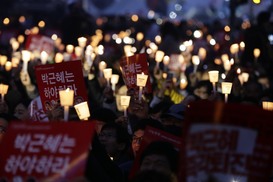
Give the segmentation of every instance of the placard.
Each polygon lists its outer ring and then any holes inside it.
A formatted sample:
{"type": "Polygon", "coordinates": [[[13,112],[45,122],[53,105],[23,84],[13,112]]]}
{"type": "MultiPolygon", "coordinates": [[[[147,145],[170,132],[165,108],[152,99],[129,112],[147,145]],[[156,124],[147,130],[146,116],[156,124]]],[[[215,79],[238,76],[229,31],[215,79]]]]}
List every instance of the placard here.
{"type": "Polygon", "coordinates": [[[143,139],[141,142],[140,150],[135,158],[133,165],[131,169],[129,178],[133,178],[133,177],[139,169],[140,165],[139,163],[141,155],[146,148],[149,144],[155,141],[164,141],[169,142],[174,146],[177,151],[180,151],[183,141],[182,143],[182,138],[176,136],[169,133],[156,128],[150,127],[152,126],[147,126],[145,129],[143,139]]]}
{"type": "Polygon", "coordinates": [[[48,123],[32,122],[12,122],[9,126],[0,146],[0,180],[15,181],[26,181],[31,179],[35,181],[48,181],[52,182],[63,181],[71,181],[84,176],[87,158],[93,135],[95,131],[94,122],[52,122],[48,123]]]}
{"type": "Polygon", "coordinates": [[[52,39],[46,36],[41,35],[37,34],[38,35],[29,35],[26,41],[26,45],[25,46],[27,50],[33,51],[37,51],[41,52],[44,51],[48,53],[50,55],[54,53],[54,46],[55,48],[54,41],[52,39]]]}
{"type": "Polygon", "coordinates": [[[68,88],[72,89],[74,92],[74,105],[88,100],[87,95],[86,88],[83,77],[82,69],[82,65],[81,61],[71,61],[59,63],[52,64],[40,65],[35,67],[35,71],[37,83],[44,111],[46,112],[53,109],[60,104],[59,95],[59,90],[64,90],[68,88]]]}
{"type": "Polygon", "coordinates": [[[221,102],[201,102],[192,102],[189,108],[186,112],[183,140],[183,147],[181,151],[179,181],[182,182],[205,181],[217,181],[226,182],[235,181],[246,182],[269,181],[273,162],[273,124],[272,122],[273,114],[258,107],[240,104],[225,104],[221,102]]]}
{"type": "MultiPolygon", "coordinates": [[[[147,55],[144,53],[140,54],[138,54],[131,56],[127,57],[123,57],[120,61],[121,70],[123,78],[124,81],[128,89],[133,89],[138,90],[136,78],[137,78],[136,74],[142,74],[142,73],[149,76],[148,64],[147,59],[147,55]]],[[[143,90],[144,93],[152,93],[152,89],[150,81],[148,76],[148,79],[146,85],[143,90]]]]}

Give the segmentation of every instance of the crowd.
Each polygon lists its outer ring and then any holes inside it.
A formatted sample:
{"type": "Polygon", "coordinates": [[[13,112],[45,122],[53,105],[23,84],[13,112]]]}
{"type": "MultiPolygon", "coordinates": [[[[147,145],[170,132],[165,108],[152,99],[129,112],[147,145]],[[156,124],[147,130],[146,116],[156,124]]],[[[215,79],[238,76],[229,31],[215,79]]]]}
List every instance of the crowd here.
{"type": "MultiPolygon", "coordinates": [[[[161,141],[153,142],[142,152],[139,161],[139,168],[136,174],[132,177],[129,172],[138,153],[144,136],[145,127],[151,126],[179,137],[183,135],[183,123],[188,104],[196,100],[224,101],[224,96],[221,92],[221,82],[226,81],[233,83],[227,102],[243,104],[249,104],[262,107],[262,101],[273,101],[273,92],[272,88],[273,78],[273,39],[273,24],[270,20],[270,13],[266,12],[260,13],[255,23],[251,24],[247,21],[238,21],[235,30],[229,30],[227,26],[217,21],[207,24],[192,20],[177,22],[164,21],[159,24],[153,19],[149,20],[138,17],[112,17],[93,19],[75,7],[70,6],[71,13],[64,20],[62,26],[58,27],[60,32],[59,37],[54,39],[55,43],[53,52],[47,60],[47,64],[55,63],[57,53],[65,53],[67,44],[78,46],[77,37],[87,37],[87,45],[92,45],[93,49],[97,51],[92,61],[92,65],[84,76],[91,115],[89,119],[96,123],[96,135],[93,140],[87,163],[85,181],[130,181],[134,182],[143,181],[177,181],[178,163],[178,153],[170,143],[161,141]],[[149,65],[149,74],[153,92],[149,94],[144,94],[140,102],[138,98],[138,90],[127,89],[122,79],[117,83],[115,91],[109,87],[104,77],[99,76],[99,64],[103,59],[112,70],[122,78],[119,62],[121,58],[127,54],[124,50],[124,45],[131,45],[130,54],[147,53],[147,61],[149,65]],[[124,116],[123,111],[118,109],[116,95],[131,95],[131,100],[128,109],[128,115],[124,116]],[[211,70],[219,70],[219,81],[216,85],[216,93],[207,73],[211,70]],[[162,61],[157,65],[155,58],[157,49],[163,51],[166,59],[170,59],[169,66],[162,61]],[[191,60],[196,54],[199,58],[200,63],[194,64],[191,60]],[[258,57],[253,53],[255,49],[259,50],[258,57]],[[249,77],[242,79],[243,72],[249,77]],[[101,53],[99,52],[101,45],[104,49],[101,53]],[[134,40],[129,43],[125,40],[134,40]],[[231,47],[235,45],[235,50],[231,47]]],[[[32,101],[39,99],[39,92],[35,78],[34,67],[41,64],[41,56],[33,55],[32,61],[28,62],[28,72],[22,72],[22,60],[10,70],[5,69],[0,57],[1,67],[0,82],[9,85],[8,91],[0,105],[0,142],[5,132],[9,122],[32,121],[40,121],[30,115],[30,106],[32,101]]],[[[20,43],[17,48],[12,48],[11,44],[1,46],[0,54],[10,60],[16,60],[16,54],[25,48],[25,41],[19,41],[20,33],[11,39],[20,43]]],[[[59,104],[45,113],[42,122],[63,121],[63,109],[59,104]]],[[[25,39],[32,34],[42,34],[46,35],[47,31],[41,27],[40,32],[36,32],[32,29],[28,29],[28,33],[24,35],[25,39]]],[[[80,121],[74,109],[70,109],[69,121],[80,121]]],[[[73,52],[74,59],[86,60],[84,56],[78,56],[73,52]]],[[[214,181],[212,178],[206,181],[214,181]]]]}

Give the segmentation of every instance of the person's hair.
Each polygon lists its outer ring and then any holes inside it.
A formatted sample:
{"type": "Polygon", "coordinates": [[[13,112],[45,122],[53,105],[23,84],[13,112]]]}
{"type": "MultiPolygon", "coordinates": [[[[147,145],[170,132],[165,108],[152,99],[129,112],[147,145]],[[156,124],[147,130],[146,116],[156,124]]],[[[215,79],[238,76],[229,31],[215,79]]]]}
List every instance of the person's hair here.
{"type": "Polygon", "coordinates": [[[141,171],[135,175],[133,179],[130,180],[130,182],[173,182],[177,180],[174,180],[172,175],[153,170],[144,170],[146,171],[141,171]]]}
{"type": "Polygon", "coordinates": [[[91,112],[91,117],[89,118],[96,120],[102,121],[106,123],[110,123],[114,122],[117,118],[116,114],[111,110],[106,108],[101,107],[96,109],[92,111],[91,112]]]}
{"type": "Polygon", "coordinates": [[[163,130],[163,126],[159,121],[149,118],[147,119],[142,119],[138,121],[136,125],[132,128],[133,132],[133,133],[138,130],[146,130],[144,129],[148,126],[152,126],[151,127],[163,130]]]}
{"type": "Polygon", "coordinates": [[[196,86],[194,87],[197,88],[206,87],[207,89],[207,93],[210,94],[211,94],[211,93],[213,89],[212,83],[208,80],[202,80],[198,81],[196,86]]]}
{"type": "Polygon", "coordinates": [[[116,139],[118,143],[124,143],[126,147],[125,148],[126,151],[130,145],[130,136],[126,129],[120,125],[116,123],[107,123],[102,127],[101,132],[102,132],[106,129],[111,129],[115,130],[116,134],[116,139]]]}
{"type": "Polygon", "coordinates": [[[147,148],[145,148],[140,158],[140,164],[142,163],[145,158],[146,157],[152,155],[158,155],[165,156],[169,162],[171,170],[171,171],[176,172],[177,172],[178,168],[178,151],[176,151],[174,147],[171,143],[164,141],[154,141],[148,145],[147,148]]]}

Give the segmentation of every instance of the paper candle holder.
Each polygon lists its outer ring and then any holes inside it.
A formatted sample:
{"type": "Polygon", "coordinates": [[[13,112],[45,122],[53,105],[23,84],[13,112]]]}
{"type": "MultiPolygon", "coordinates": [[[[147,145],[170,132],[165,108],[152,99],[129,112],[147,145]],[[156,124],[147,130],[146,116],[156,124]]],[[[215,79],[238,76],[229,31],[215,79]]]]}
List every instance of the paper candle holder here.
{"type": "Polygon", "coordinates": [[[85,102],[80,103],[76,105],[74,105],[74,107],[80,120],[87,120],[90,116],[90,111],[88,105],[88,104],[85,100],[85,102]]]}
{"type": "Polygon", "coordinates": [[[218,82],[219,78],[219,71],[215,70],[211,71],[209,71],[208,74],[209,74],[209,78],[210,82],[214,83],[218,82]]]}
{"type": "Polygon", "coordinates": [[[273,111],[273,102],[265,101],[263,101],[262,104],[262,106],[264,110],[273,111]]]}
{"type": "Polygon", "coordinates": [[[157,50],[155,56],[155,61],[157,62],[161,62],[162,61],[165,54],[163,51],[159,50],[157,50]]]}
{"type": "Polygon", "coordinates": [[[121,105],[124,109],[124,117],[127,117],[127,109],[130,103],[130,98],[132,97],[128,96],[120,96],[120,103],[121,105]]]}
{"type": "Polygon", "coordinates": [[[148,75],[146,75],[143,73],[141,74],[137,74],[137,86],[141,87],[145,87],[146,86],[147,78],[148,80],[148,75]]]}
{"type": "Polygon", "coordinates": [[[111,78],[112,74],[112,68],[107,68],[103,70],[104,77],[108,80],[111,78]]]}
{"type": "Polygon", "coordinates": [[[84,48],[86,46],[87,40],[85,37],[80,37],[76,40],[78,40],[78,45],[82,48],[84,48]]]}
{"type": "Polygon", "coordinates": [[[230,82],[223,82],[221,83],[222,93],[225,94],[230,94],[231,92],[232,87],[232,83],[230,82]]]}
{"type": "Polygon", "coordinates": [[[59,92],[60,102],[61,106],[72,106],[74,102],[74,91],[68,88],[65,90],[59,90],[59,92]]]}

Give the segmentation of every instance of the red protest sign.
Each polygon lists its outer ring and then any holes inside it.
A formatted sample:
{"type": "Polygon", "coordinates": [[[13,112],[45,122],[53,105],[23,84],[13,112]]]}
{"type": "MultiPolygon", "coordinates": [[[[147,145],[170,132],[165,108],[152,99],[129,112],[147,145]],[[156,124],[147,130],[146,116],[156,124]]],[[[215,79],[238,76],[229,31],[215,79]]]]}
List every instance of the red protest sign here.
{"type": "Polygon", "coordinates": [[[35,67],[35,71],[39,92],[44,110],[45,112],[52,109],[57,105],[59,105],[59,90],[64,90],[68,88],[72,89],[74,92],[74,105],[88,100],[87,95],[86,88],[84,82],[82,70],[82,65],[81,61],[70,61],[66,62],[52,64],[40,65],[35,67]]]}
{"type": "Polygon", "coordinates": [[[207,102],[196,102],[191,104],[189,108],[186,112],[186,123],[183,137],[185,142],[181,151],[180,163],[181,167],[179,177],[179,181],[204,181],[211,180],[227,182],[234,181],[246,182],[269,181],[273,162],[273,125],[272,121],[273,113],[261,109],[253,106],[234,104],[230,104],[207,102]]]}
{"type": "MultiPolygon", "coordinates": [[[[144,53],[140,54],[138,54],[131,56],[127,57],[123,57],[120,61],[120,63],[123,79],[128,89],[131,89],[138,90],[136,82],[137,78],[136,74],[140,74],[144,73],[145,75],[149,75],[148,64],[147,59],[147,55],[144,53]]],[[[151,82],[150,84],[149,76],[147,80],[146,87],[144,88],[144,92],[147,93],[151,93],[152,91],[151,82]]]]}
{"type": "Polygon", "coordinates": [[[40,52],[44,51],[48,53],[49,55],[52,54],[53,54],[54,48],[54,41],[50,38],[46,36],[40,35],[29,35],[26,41],[26,46],[25,46],[27,50],[33,51],[38,50],[40,52]]]}
{"type": "Polygon", "coordinates": [[[53,182],[62,181],[70,181],[79,177],[83,177],[84,175],[88,153],[92,138],[95,131],[93,122],[52,122],[48,123],[30,122],[12,122],[9,126],[0,146],[0,179],[10,181],[18,180],[19,181],[27,181],[28,179],[32,179],[36,181],[49,181],[53,182]]]}
{"type": "Polygon", "coordinates": [[[140,164],[139,165],[141,155],[147,146],[151,143],[155,141],[165,141],[170,143],[174,146],[177,151],[181,151],[180,150],[182,146],[182,139],[167,132],[163,131],[159,129],[154,128],[150,126],[147,126],[145,129],[143,139],[141,142],[141,146],[139,151],[135,159],[132,167],[130,173],[130,178],[132,178],[136,173],[139,170],[140,164]]]}

